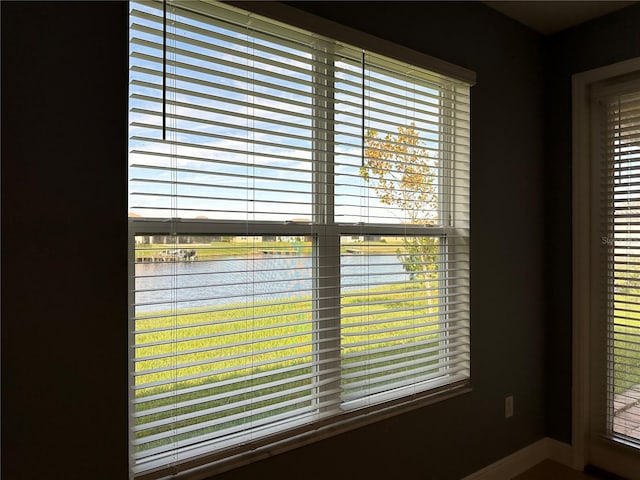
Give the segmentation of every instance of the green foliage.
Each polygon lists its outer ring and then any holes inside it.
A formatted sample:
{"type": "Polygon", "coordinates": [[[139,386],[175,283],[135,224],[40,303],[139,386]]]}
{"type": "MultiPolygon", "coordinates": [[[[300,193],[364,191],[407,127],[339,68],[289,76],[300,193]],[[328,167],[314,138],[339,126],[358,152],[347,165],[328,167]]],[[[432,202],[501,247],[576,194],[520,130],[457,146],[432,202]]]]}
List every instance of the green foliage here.
{"type": "MultiPolygon", "coordinates": [[[[437,223],[438,199],[434,184],[437,174],[437,163],[429,157],[427,150],[422,145],[415,126],[412,122],[408,127],[399,126],[397,135],[387,133],[382,139],[376,130],[368,130],[365,139],[365,161],[359,172],[367,184],[371,185],[383,204],[399,208],[405,214],[406,222],[412,225],[432,225],[437,223]]],[[[433,237],[405,236],[403,240],[403,247],[397,250],[397,255],[405,270],[410,273],[411,279],[423,280],[437,278],[438,239],[433,237]]]]}
{"type": "MultiPolygon", "coordinates": [[[[616,291],[617,293],[626,294],[637,293],[640,289],[640,271],[629,271],[625,272],[623,276],[616,276],[615,283],[616,291]]],[[[630,269],[634,266],[628,266],[626,268],[630,269]]]]}
{"type": "Polygon", "coordinates": [[[438,239],[433,237],[404,237],[404,243],[403,247],[397,249],[397,256],[402,263],[404,268],[410,275],[410,280],[424,280],[437,278],[438,264],[437,266],[438,244],[438,239]]]}

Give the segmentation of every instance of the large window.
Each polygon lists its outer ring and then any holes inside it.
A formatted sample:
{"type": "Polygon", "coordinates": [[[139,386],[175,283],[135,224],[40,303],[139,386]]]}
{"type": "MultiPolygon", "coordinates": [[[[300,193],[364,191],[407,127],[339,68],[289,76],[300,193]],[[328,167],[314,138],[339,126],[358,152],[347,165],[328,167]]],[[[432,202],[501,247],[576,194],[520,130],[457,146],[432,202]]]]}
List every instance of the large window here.
{"type": "Polygon", "coordinates": [[[386,415],[465,389],[469,380],[469,82],[410,65],[221,4],[209,2],[131,2],[129,204],[130,230],[130,455],[133,475],[152,479],[259,450],[289,439],[347,427],[382,412],[386,415]]]}

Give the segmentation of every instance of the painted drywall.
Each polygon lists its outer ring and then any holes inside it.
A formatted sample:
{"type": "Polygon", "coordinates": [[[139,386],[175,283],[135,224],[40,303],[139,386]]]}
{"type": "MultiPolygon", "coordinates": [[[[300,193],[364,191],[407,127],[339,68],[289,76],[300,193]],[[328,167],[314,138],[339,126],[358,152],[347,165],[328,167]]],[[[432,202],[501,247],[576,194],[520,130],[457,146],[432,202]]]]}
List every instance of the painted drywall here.
{"type": "Polygon", "coordinates": [[[547,434],[553,438],[567,443],[571,442],[571,339],[572,327],[571,290],[572,282],[571,241],[571,140],[571,78],[573,74],[640,56],[640,3],[544,39],[545,59],[545,144],[544,167],[545,201],[545,306],[546,384],[546,396],[547,434]]]}
{"type": "MultiPolygon", "coordinates": [[[[120,2],[2,2],[2,417],[2,466],[4,478],[125,479],[127,469],[126,145],[127,5],[120,2]]],[[[478,2],[330,2],[296,4],[301,8],[476,71],[478,80],[472,92],[472,185],[471,242],[472,393],[310,445],[223,474],[218,478],[391,478],[458,479],[541,438],[545,432],[544,398],[543,261],[543,128],[542,61],[539,36],[478,2]],[[502,402],[508,393],[515,396],[515,417],[505,421],[502,402]]]]}
{"type": "Polygon", "coordinates": [[[1,2],[2,124],[2,305],[1,333],[2,375],[2,448],[1,477],[6,480],[67,479],[118,480],[127,478],[127,260],[126,177],[127,133],[127,4],[122,2],[1,2]]]}

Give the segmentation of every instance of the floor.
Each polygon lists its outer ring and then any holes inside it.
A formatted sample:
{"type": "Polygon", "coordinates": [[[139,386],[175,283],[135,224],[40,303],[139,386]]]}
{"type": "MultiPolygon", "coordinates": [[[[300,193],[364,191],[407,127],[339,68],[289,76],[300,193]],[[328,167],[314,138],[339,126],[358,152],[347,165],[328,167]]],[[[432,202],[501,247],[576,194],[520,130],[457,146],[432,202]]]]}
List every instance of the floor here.
{"type": "Polygon", "coordinates": [[[526,472],[514,478],[513,480],[585,480],[603,478],[582,473],[571,469],[565,466],[550,460],[545,460],[526,472]]]}
{"type": "MultiPolygon", "coordinates": [[[[627,435],[640,440],[640,384],[636,386],[621,394],[615,396],[614,401],[614,411],[613,428],[616,433],[627,435]]],[[[573,470],[565,466],[550,460],[546,460],[522,474],[512,480],[580,480],[606,479],[618,478],[610,475],[606,477],[593,474],[587,474],[573,470]]]]}
{"type": "Polygon", "coordinates": [[[640,439],[640,385],[637,385],[623,393],[619,394],[614,397],[614,425],[613,429],[617,433],[640,439]]]}

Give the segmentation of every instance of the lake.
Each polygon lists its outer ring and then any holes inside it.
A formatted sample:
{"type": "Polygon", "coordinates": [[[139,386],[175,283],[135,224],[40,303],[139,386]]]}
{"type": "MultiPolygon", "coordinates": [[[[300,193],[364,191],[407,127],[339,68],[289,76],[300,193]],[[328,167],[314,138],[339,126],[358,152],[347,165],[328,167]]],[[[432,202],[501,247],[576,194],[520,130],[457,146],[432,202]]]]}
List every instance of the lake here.
{"type": "MultiPolygon", "coordinates": [[[[312,295],[312,259],[308,256],[259,255],[254,257],[227,257],[210,260],[160,263],[141,263],[136,265],[136,313],[170,310],[175,304],[178,309],[203,307],[237,303],[257,302],[312,295]]],[[[374,255],[342,254],[341,259],[341,287],[346,291],[366,288],[367,284],[384,284],[407,281],[409,277],[395,254],[378,254],[374,255]]]]}

